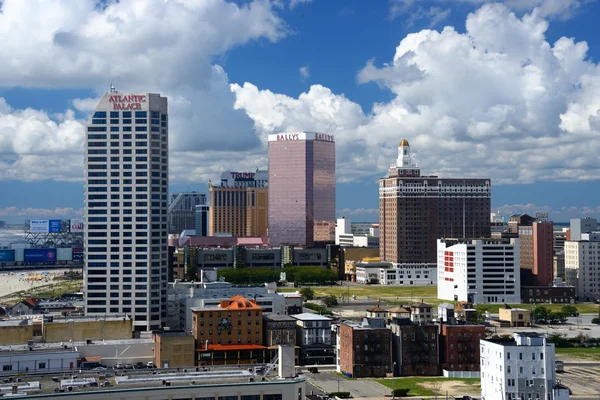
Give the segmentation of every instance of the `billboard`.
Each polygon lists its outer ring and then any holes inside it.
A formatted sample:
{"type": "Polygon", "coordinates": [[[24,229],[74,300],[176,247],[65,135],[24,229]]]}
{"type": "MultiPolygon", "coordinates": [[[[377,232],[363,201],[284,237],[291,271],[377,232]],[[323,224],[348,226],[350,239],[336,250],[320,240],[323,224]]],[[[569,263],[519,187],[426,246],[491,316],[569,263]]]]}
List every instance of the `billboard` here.
{"type": "Polygon", "coordinates": [[[29,225],[29,229],[30,233],[48,233],[49,229],[49,220],[30,220],[29,225]]]}
{"type": "Polygon", "coordinates": [[[57,261],[72,261],[72,248],[57,248],[57,261]]]}
{"type": "Polygon", "coordinates": [[[15,261],[15,250],[11,249],[9,250],[0,250],[0,263],[3,262],[11,262],[15,261]]]}
{"type": "Polygon", "coordinates": [[[70,220],[70,232],[75,233],[83,233],[84,231],[84,223],[83,219],[74,219],[70,220]]]}
{"type": "Polygon", "coordinates": [[[61,220],[49,220],[48,228],[48,232],[51,233],[62,233],[61,220]]]}
{"type": "Polygon", "coordinates": [[[83,248],[73,248],[72,251],[72,261],[75,262],[82,263],[84,258],[84,255],[83,248]]]}
{"type": "Polygon", "coordinates": [[[29,225],[29,229],[30,233],[65,233],[70,231],[71,225],[70,220],[30,220],[29,225]]]}
{"type": "Polygon", "coordinates": [[[57,258],[57,253],[56,249],[24,249],[24,262],[55,262],[57,258]]]}

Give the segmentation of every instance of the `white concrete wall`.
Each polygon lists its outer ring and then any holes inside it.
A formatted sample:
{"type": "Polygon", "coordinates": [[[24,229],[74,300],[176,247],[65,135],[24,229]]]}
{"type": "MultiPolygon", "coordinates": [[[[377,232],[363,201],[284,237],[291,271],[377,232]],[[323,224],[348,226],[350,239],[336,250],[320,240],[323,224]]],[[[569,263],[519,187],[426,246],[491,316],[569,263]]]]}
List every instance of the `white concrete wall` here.
{"type": "Polygon", "coordinates": [[[127,341],[121,344],[104,344],[100,341],[90,345],[83,345],[76,347],[82,357],[101,357],[101,364],[110,367],[116,365],[118,362],[134,364],[141,361],[145,364],[149,361],[154,361],[154,342],[145,340],[134,343],[127,341]]]}
{"type": "Polygon", "coordinates": [[[109,398],[135,400],[192,399],[206,397],[212,397],[216,399],[220,397],[233,396],[239,398],[243,395],[280,394],[283,400],[305,399],[306,390],[304,378],[295,380],[287,380],[264,382],[251,382],[243,383],[169,386],[171,387],[161,386],[149,388],[132,388],[125,385],[117,389],[113,388],[106,391],[99,390],[63,393],[36,394],[36,400],[52,400],[59,399],[80,400],[94,400],[105,397],[109,398]]]}
{"type": "Polygon", "coordinates": [[[0,355],[0,366],[11,365],[13,369],[8,371],[0,370],[0,375],[13,375],[18,372],[37,372],[66,371],[77,368],[77,361],[80,357],[80,353],[76,351],[65,351],[57,350],[56,352],[44,351],[38,351],[34,350],[29,352],[5,352],[0,355]]]}

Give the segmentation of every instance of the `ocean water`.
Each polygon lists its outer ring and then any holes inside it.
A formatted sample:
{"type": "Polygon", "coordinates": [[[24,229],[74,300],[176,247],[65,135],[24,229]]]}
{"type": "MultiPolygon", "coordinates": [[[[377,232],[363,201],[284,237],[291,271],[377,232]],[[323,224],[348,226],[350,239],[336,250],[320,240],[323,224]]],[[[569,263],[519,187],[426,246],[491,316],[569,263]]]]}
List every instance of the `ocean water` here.
{"type": "Polygon", "coordinates": [[[25,235],[23,229],[0,229],[0,246],[7,246],[11,243],[23,240],[25,235]]]}

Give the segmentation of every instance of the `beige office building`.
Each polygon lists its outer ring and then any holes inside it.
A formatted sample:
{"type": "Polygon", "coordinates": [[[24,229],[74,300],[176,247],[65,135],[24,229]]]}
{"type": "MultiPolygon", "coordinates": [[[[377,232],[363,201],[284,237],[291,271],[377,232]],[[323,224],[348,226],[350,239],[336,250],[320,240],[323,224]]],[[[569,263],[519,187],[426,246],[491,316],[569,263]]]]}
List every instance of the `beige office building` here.
{"type": "Polygon", "coordinates": [[[222,175],[221,183],[218,187],[209,182],[209,237],[223,234],[229,234],[236,237],[250,237],[267,236],[268,222],[268,200],[267,177],[266,171],[257,170],[256,173],[246,173],[225,171],[222,175]]]}

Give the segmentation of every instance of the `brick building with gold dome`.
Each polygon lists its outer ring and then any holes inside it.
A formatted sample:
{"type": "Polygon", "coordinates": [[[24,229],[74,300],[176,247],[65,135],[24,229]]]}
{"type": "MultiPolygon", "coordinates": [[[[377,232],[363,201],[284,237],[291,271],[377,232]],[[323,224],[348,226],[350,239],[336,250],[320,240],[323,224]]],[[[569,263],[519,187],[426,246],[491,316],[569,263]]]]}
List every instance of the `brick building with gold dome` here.
{"type": "Polygon", "coordinates": [[[453,178],[441,178],[437,176],[422,176],[419,167],[412,161],[410,145],[407,139],[402,139],[399,144],[397,162],[391,165],[388,175],[379,181],[380,245],[380,260],[393,263],[397,267],[402,266],[402,270],[386,272],[395,276],[395,284],[410,284],[426,274],[431,275],[431,285],[438,281],[436,270],[438,258],[436,243],[437,238],[490,238],[491,179],[453,178]]]}

